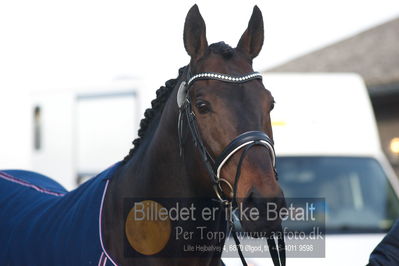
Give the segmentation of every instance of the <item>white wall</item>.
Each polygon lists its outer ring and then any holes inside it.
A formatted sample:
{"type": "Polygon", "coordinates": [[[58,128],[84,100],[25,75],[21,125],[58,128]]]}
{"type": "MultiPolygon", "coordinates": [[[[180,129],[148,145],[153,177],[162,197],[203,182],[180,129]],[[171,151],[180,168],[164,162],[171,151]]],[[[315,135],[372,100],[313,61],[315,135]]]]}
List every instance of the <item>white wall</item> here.
{"type": "Polygon", "coordinates": [[[29,169],[31,168],[30,154],[30,147],[32,146],[31,137],[31,121],[30,116],[31,112],[30,105],[30,98],[28,93],[24,91],[10,91],[3,87],[4,88],[0,88],[0,169],[22,168],[29,169]]]}
{"type": "MultiPolygon", "coordinates": [[[[34,151],[30,144],[30,150],[32,161],[32,169],[45,175],[51,177],[69,189],[73,188],[75,185],[74,179],[75,175],[74,153],[72,144],[73,138],[73,133],[74,97],[74,93],[65,91],[64,92],[42,93],[32,95],[31,110],[36,106],[40,106],[42,119],[41,124],[41,138],[42,146],[40,150],[34,151]]],[[[31,117],[34,117],[32,112],[31,117]]]]}
{"type": "Polygon", "coordinates": [[[137,99],[136,95],[132,92],[113,94],[98,95],[94,94],[79,98],[75,101],[74,134],[75,139],[73,145],[75,149],[76,172],[81,176],[85,175],[90,176],[98,172],[124,158],[130,149],[132,141],[136,134],[138,128],[137,99]]]}

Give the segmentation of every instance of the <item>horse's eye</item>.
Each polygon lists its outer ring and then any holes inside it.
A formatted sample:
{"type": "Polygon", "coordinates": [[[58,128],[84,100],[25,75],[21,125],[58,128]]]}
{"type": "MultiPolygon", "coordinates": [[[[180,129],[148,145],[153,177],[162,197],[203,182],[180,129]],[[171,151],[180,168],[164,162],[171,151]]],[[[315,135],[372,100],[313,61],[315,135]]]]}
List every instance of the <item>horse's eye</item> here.
{"type": "Polygon", "coordinates": [[[210,111],[210,107],[208,103],[206,101],[200,100],[196,102],[196,107],[199,112],[199,113],[204,114],[209,112],[210,111]]]}
{"type": "Polygon", "coordinates": [[[272,111],[274,109],[275,105],[275,101],[273,100],[270,107],[270,111],[272,111]]]}

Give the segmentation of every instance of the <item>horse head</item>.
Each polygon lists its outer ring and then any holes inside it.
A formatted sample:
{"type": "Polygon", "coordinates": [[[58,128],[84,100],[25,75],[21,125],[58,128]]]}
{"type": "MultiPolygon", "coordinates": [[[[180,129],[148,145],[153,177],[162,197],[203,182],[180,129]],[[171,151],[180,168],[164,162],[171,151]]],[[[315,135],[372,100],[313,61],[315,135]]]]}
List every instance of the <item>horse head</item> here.
{"type": "Polygon", "coordinates": [[[184,46],[191,59],[187,73],[186,82],[181,85],[176,97],[180,110],[179,126],[189,128],[194,142],[197,148],[187,149],[185,143],[185,149],[198,154],[196,164],[202,165],[199,177],[202,184],[209,183],[209,175],[213,184],[213,191],[222,202],[229,203],[246,208],[256,207],[259,212],[258,219],[242,219],[243,230],[250,232],[269,232],[278,228],[281,223],[280,219],[267,219],[268,206],[272,206],[273,210],[278,210],[285,205],[283,192],[277,180],[275,169],[275,157],[273,145],[273,138],[270,114],[274,105],[274,100],[270,92],[263,85],[261,75],[253,70],[252,61],[260,53],[264,39],[264,33],[262,12],[255,6],[247,28],[240,39],[236,48],[231,47],[223,42],[208,45],[205,22],[195,4],[187,14],[184,29],[184,46]]]}

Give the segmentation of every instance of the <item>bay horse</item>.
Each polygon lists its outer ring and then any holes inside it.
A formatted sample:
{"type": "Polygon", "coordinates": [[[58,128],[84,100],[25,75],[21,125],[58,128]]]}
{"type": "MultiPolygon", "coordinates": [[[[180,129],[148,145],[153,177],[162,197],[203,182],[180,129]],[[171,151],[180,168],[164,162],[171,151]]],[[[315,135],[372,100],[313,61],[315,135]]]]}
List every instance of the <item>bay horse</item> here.
{"type": "MultiPolygon", "coordinates": [[[[281,229],[281,219],[265,220],[265,200],[275,203],[278,209],[284,206],[284,195],[277,181],[270,115],[274,102],[272,95],[263,85],[261,75],[253,71],[252,60],[259,54],[264,40],[263,19],[260,9],[255,6],[247,28],[234,49],[223,42],[207,45],[205,22],[195,4],[188,12],[184,27],[184,46],[191,59],[188,65],[180,69],[178,77],[169,81],[156,92],[157,96],[140,123],[139,137],[133,141],[134,146],[125,158],[71,192],[67,192],[63,187],[51,179],[40,174],[21,170],[0,171],[0,265],[219,265],[223,264],[221,257],[226,235],[220,234],[218,239],[205,239],[188,233],[198,229],[198,216],[192,217],[191,222],[184,224],[185,235],[172,228],[171,215],[159,222],[130,222],[129,215],[138,211],[139,205],[128,206],[130,198],[139,198],[149,206],[154,203],[156,210],[161,210],[163,206],[152,199],[182,199],[207,198],[226,208],[216,209],[216,219],[207,223],[208,229],[215,233],[226,232],[228,226],[234,229],[234,223],[220,218],[220,213],[227,212],[241,204],[258,207],[261,219],[243,219],[242,229],[249,232],[260,231],[270,233],[281,229]],[[182,242],[191,244],[207,244],[200,256],[183,256],[182,242]]],[[[273,244],[267,239],[274,265],[285,265],[284,246],[273,244]]]]}

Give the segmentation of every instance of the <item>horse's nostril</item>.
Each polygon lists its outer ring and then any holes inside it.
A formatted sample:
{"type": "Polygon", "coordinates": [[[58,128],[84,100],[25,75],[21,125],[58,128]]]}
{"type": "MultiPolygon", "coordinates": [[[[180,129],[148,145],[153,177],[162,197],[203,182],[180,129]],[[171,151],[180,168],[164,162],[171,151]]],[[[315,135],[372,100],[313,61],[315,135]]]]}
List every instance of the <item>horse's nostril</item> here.
{"type": "Polygon", "coordinates": [[[255,198],[254,193],[252,190],[248,195],[246,199],[245,198],[245,202],[248,204],[252,204],[251,205],[255,203],[255,198]]]}

